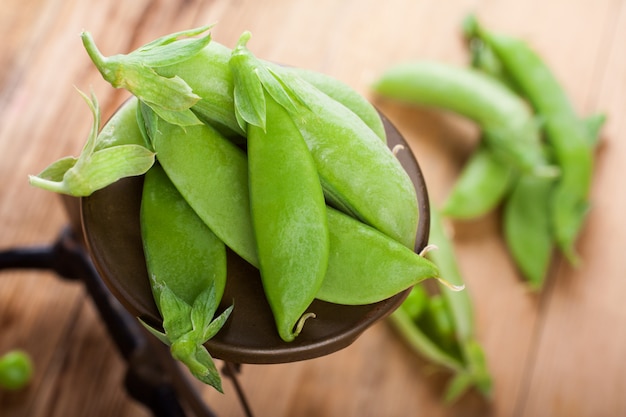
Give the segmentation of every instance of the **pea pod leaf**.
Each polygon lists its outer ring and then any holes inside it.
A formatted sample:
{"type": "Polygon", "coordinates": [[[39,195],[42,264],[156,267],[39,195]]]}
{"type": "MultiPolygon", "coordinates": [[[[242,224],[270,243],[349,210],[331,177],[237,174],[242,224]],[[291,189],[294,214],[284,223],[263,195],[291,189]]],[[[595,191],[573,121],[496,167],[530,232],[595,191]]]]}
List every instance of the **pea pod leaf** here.
{"type": "Polygon", "coordinates": [[[247,48],[247,43],[251,37],[250,32],[244,32],[241,36],[237,45],[233,50],[229,62],[229,66],[233,74],[235,110],[236,117],[241,128],[245,130],[245,122],[260,127],[265,131],[266,114],[265,91],[269,94],[274,100],[287,110],[293,112],[297,111],[296,101],[301,104],[305,104],[282,79],[280,75],[273,70],[271,66],[255,57],[247,48]]]}
{"type": "Polygon", "coordinates": [[[79,91],[89,106],[94,119],[88,138],[78,158],[70,157],[65,157],[53,163],[36,176],[30,176],[29,181],[31,185],[54,192],[76,196],[88,196],[97,190],[105,187],[124,177],[134,176],[143,174],[154,164],[155,154],[151,150],[137,144],[129,144],[106,147],[99,147],[98,134],[100,119],[100,113],[97,100],[92,93],[91,99],[79,91]]]}
{"type": "Polygon", "coordinates": [[[155,329],[142,321],[143,325],[156,337],[164,343],[170,346],[172,356],[183,363],[196,378],[222,392],[221,379],[218,371],[209,352],[205,349],[204,344],[222,328],[231,313],[233,306],[229,307],[214,320],[214,315],[219,305],[214,284],[208,287],[197,296],[192,305],[189,304],[175,294],[169,287],[166,282],[152,276],[152,286],[163,321],[164,332],[155,329]]]}
{"type": "Polygon", "coordinates": [[[188,37],[199,35],[210,29],[212,25],[202,27],[165,36],[147,44],[128,54],[119,54],[106,57],[99,51],[90,33],[84,31],[81,36],[85,49],[105,80],[117,88],[124,88],[151,107],[156,113],[169,122],[183,126],[187,126],[202,123],[189,109],[201,99],[183,79],[177,76],[171,77],[161,76],[156,69],[160,67],[177,64],[192,57],[203,49],[211,40],[210,33],[194,40],[188,37]]]}

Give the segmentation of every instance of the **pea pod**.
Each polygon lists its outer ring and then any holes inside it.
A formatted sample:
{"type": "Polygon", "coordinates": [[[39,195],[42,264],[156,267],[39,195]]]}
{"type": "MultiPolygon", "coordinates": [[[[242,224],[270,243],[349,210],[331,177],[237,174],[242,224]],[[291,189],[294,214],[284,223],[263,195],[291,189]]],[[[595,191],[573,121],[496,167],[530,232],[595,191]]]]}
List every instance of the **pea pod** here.
{"type": "Polygon", "coordinates": [[[475,218],[484,215],[496,207],[504,198],[512,183],[515,176],[515,170],[511,167],[492,155],[491,150],[481,143],[467,162],[449,194],[442,209],[442,213],[450,218],[465,219],[475,218]]]}
{"type": "Polygon", "coordinates": [[[390,238],[379,231],[335,209],[328,207],[327,214],[330,237],[330,253],[326,275],[316,297],[321,300],[346,305],[370,304],[393,296],[428,278],[437,278],[441,276],[437,267],[432,262],[417,254],[402,244],[390,238]]]}
{"type": "Polygon", "coordinates": [[[554,246],[549,211],[549,202],[554,180],[529,176],[521,176],[517,181],[504,205],[503,216],[503,232],[507,246],[511,255],[520,271],[529,282],[532,288],[537,289],[541,288],[547,274],[554,246]]]}
{"type": "Polygon", "coordinates": [[[555,159],[560,169],[561,173],[551,197],[551,215],[556,241],[559,248],[572,263],[577,263],[578,257],[574,248],[576,239],[589,207],[588,200],[593,168],[593,156],[589,146],[589,130],[576,114],[568,97],[551,70],[536,52],[525,42],[519,39],[486,31],[475,22],[474,29],[475,35],[491,48],[511,78],[541,117],[547,140],[553,150],[555,159]]]}
{"type": "Polygon", "coordinates": [[[159,165],[155,165],[145,175],[140,214],[141,233],[148,273],[155,301],[163,320],[164,334],[155,329],[148,328],[171,347],[172,355],[186,365],[194,376],[222,392],[221,379],[213,361],[203,344],[220,330],[232,310],[232,306],[213,320],[223,294],[226,280],[226,252],[224,244],[210,230],[185,201],[159,165]]]}
{"type": "Polygon", "coordinates": [[[429,61],[417,61],[399,64],[387,70],[373,86],[374,90],[382,96],[411,103],[440,108],[457,113],[474,121],[480,126],[486,141],[496,156],[504,162],[516,167],[521,171],[543,176],[555,176],[554,167],[550,166],[543,155],[535,123],[531,114],[522,100],[499,82],[477,70],[429,61]]]}
{"type": "Polygon", "coordinates": [[[299,100],[304,103],[308,111],[300,111],[294,119],[304,138],[314,158],[327,201],[332,205],[379,230],[410,248],[414,248],[418,217],[417,197],[412,182],[397,159],[378,136],[354,113],[290,72],[275,68],[275,73],[299,100]]]}
{"type": "Polygon", "coordinates": [[[247,140],[250,204],[259,260],[259,267],[265,293],[273,313],[280,337],[286,341],[292,341],[301,332],[305,312],[315,297],[325,275],[328,261],[329,241],[324,197],[313,159],[305,142],[285,106],[296,106],[279,83],[260,63],[245,46],[251,34],[244,32],[233,52],[230,62],[234,77],[236,111],[241,111],[240,119],[247,121],[247,140]]]}
{"type": "Polygon", "coordinates": [[[354,113],[382,140],[386,142],[386,135],[384,126],[381,118],[378,112],[373,105],[351,87],[344,83],[328,75],[315,71],[299,68],[291,68],[297,75],[324,93],[337,102],[342,104],[354,113]]]}
{"type": "Polygon", "coordinates": [[[197,214],[222,241],[236,253],[254,266],[258,266],[258,258],[249,205],[247,159],[246,154],[238,147],[210,126],[202,124],[183,128],[163,120],[148,107],[142,104],[143,119],[159,162],[172,182],[197,214]]]}
{"type": "MultiPolygon", "coordinates": [[[[407,306],[402,305],[390,317],[390,321],[410,346],[418,353],[431,361],[452,371],[454,375],[448,386],[445,396],[446,401],[453,401],[470,387],[474,386],[487,397],[491,392],[491,379],[486,364],[483,351],[475,336],[473,310],[470,297],[467,291],[451,291],[446,285],[440,284],[436,293],[431,296],[420,315],[413,319],[407,306]]],[[[430,243],[438,248],[428,252],[427,255],[437,267],[442,275],[450,284],[460,285],[462,281],[452,242],[447,236],[439,213],[435,207],[431,206],[430,243]]]]}

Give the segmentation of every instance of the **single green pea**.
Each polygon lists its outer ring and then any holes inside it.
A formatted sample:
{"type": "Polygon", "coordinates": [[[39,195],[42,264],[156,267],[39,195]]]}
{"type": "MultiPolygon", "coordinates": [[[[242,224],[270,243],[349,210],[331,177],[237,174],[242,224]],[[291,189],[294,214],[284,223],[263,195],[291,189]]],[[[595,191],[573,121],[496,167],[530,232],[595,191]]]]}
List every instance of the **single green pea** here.
{"type": "Polygon", "coordinates": [[[462,360],[459,350],[458,342],[456,338],[453,319],[446,303],[441,294],[435,294],[430,296],[425,310],[416,323],[431,339],[435,341],[437,345],[450,354],[462,360]]]}
{"type": "Polygon", "coordinates": [[[374,91],[382,96],[410,103],[439,108],[456,113],[476,122],[480,127],[487,143],[497,157],[522,171],[544,176],[554,176],[554,167],[549,166],[542,152],[538,132],[532,116],[526,105],[520,98],[498,81],[475,69],[450,65],[432,61],[417,61],[398,64],[385,71],[373,86],[374,91]]]}
{"type": "Polygon", "coordinates": [[[324,195],[311,153],[291,115],[284,106],[295,106],[277,79],[268,74],[261,76],[264,71],[263,64],[245,47],[250,35],[244,32],[229,62],[234,75],[236,111],[242,110],[241,118],[247,122],[247,145],[249,180],[250,204],[259,260],[259,268],[265,293],[273,313],[280,337],[286,341],[292,341],[301,332],[303,315],[313,300],[324,278],[328,262],[329,242],[324,195]]]}
{"type": "Polygon", "coordinates": [[[187,203],[159,165],[155,165],[145,174],[140,213],[141,234],[147,269],[154,298],[163,320],[163,333],[145,324],[148,329],[171,348],[173,357],[183,362],[195,377],[222,392],[221,378],[210,355],[202,345],[218,332],[230,314],[232,306],[213,320],[223,294],[226,282],[226,249],[224,244],[205,224],[187,203]]]}
{"type": "Polygon", "coordinates": [[[29,354],[22,350],[17,349],[15,350],[11,350],[0,357],[0,387],[9,390],[18,390],[23,388],[29,384],[33,376],[34,368],[32,360],[29,354]]]}

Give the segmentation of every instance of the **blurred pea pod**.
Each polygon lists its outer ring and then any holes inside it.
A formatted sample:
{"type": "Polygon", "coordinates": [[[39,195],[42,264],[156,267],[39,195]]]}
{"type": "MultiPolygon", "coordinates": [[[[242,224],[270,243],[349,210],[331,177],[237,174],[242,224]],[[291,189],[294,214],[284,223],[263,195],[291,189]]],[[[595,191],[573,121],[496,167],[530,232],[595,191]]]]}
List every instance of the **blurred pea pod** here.
{"type": "Polygon", "coordinates": [[[442,208],[442,214],[448,217],[459,219],[471,219],[484,215],[492,210],[500,204],[509,190],[517,172],[509,165],[496,158],[488,147],[481,143],[469,158],[447,197],[442,208]]]}
{"type": "Polygon", "coordinates": [[[512,81],[516,88],[531,104],[540,117],[547,139],[560,170],[560,176],[554,187],[550,200],[551,221],[557,245],[564,255],[574,264],[579,261],[574,247],[577,237],[585,219],[589,206],[588,199],[593,169],[593,155],[591,146],[590,130],[582,119],[576,114],[568,97],[552,71],[538,54],[523,40],[513,37],[487,31],[480,26],[475,18],[471,17],[466,20],[465,28],[469,36],[479,39],[487,45],[501,63],[503,70],[512,81]]]}
{"type": "MultiPolygon", "coordinates": [[[[471,387],[475,387],[484,395],[489,397],[491,390],[491,379],[482,348],[476,339],[472,303],[468,291],[452,291],[444,284],[440,282],[437,293],[429,296],[423,287],[415,286],[403,304],[389,317],[390,321],[410,346],[419,354],[431,361],[453,372],[454,376],[450,382],[444,397],[446,401],[451,402],[455,400],[471,387]]],[[[447,236],[437,209],[431,206],[430,244],[436,246],[426,254],[439,269],[442,277],[451,284],[459,285],[463,283],[452,242],[447,236]]]]}
{"type": "Polygon", "coordinates": [[[502,162],[515,167],[521,171],[540,176],[554,176],[556,172],[545,159],[533,117],[524,102],[516,95],[498,81],[479,71],[471,68],[459,67],[431,61],[415,61],[398,64],[386,70],[374,84],[373,89],[381,96],[417,105],[430,106],[453,112],[476,122],[483,133],[483,138],[492,151],[502,162]]]}

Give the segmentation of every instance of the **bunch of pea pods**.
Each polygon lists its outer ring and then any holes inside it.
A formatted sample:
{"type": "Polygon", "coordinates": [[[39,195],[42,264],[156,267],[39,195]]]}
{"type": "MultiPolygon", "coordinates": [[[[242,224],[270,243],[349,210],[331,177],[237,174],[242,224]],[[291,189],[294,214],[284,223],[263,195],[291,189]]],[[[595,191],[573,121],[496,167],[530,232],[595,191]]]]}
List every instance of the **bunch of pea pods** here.
{"type": "Polygon", "coordinates": [[[396,295],[429,278],[442,279],[437,264],[414,251],[420,212],[414,185],[387,143],[382,118],[370,103],[346,85],[319,73],[272,64],[256,57],[247,47],[251,34],[245,32],[233,50],[211,40],[209,26],[164,36],[130,53],[104,57],[87,31],[81,35],[86,51],[106,81],[133,94],[100,130],[100,113],[96,97],[83,94],[95,121],[80,156],[59,159],[30,181],[32,185],[75,196],[86,196],[124,177],[144,175],[140,215],[142,241],[153,297],[163,319],[162,329],[145,327],[170,347],[173,357],[184,363],[195,377],[221,391],[221,378],[204,344],[223,327],[236,303],[217,314],[227,280],[226,247],[260,270],[264,293],[273,314],[278,335],[286,342],[293,342],[316,312],[308,310],[314,299],[345,305],[371,304],[396,295]]]}
{"type": "MultiPolygon", "coordinates": [[[[463,23],[463,33],[470,51],[471,66],[462,67],[429,61],[413,61],[395,65],[382,74],[372,88],[381,96],[412,105],[426,106],[456,113],[476,123],[481,135],[478,145],[469,158],[441,208],[432,214],[430,242],[440,247],[433,255],[444,276],[453,282],[461,280],[452,245],[441,224],[441,216],[458,220],[475,219],[501,207],[502,230],[511,258],[531,289],[538,291],[542,288],[555,252],[560,251],[574,266],[580,261],[574,246],[588,212],[594,149],[605,115],[597,114],[583,119],[576,114],[564,90],[546,63],[524,40],[486,30],[470,15],[463,23]]],[[[445,395],[448,400],[455,399],[470,385],[489,395],[491,384],[484,355],[475,340],[472,319],[472,306],[467,293],[451,293],[444,288],[432,295],[421,285],[416,285],[402,307],[390,317],[402,334],[419,353],[456,373],[445,395]]]]}

